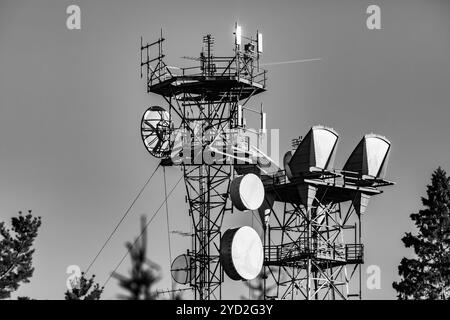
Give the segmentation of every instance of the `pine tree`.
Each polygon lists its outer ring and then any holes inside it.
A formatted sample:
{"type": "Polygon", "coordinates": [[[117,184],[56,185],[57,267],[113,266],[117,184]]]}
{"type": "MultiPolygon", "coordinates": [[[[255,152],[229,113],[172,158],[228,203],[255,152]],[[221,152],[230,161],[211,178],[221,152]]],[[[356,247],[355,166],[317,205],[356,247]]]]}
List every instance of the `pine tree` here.
{"type": "Polygon", "coordinates": [[[397,292],[399,299],[450,299],[450,179],[442,168],[438,167],[432,175],[431,184],[427,186],[427,198],[422,198],[422,202],[425,208],[416,213],[410,215],[419,231],[417,235],[413,235],[408,232],[402,239],[404,245],[408,248],[412,247],[416,255],[414,259],[403,258],[399,266],[399,273],[402,278],[398,283],[394,281],[393,286],[397,292]]]}
{"type": "Polygon", "coordinates": [[[156,264],[148,259],[146,255],[147,241],[146,222],[145,217],[142,217],[141,224],[141,235],[132,243],[127,241],[126,246],[130,254],[132,266],[129,277],[126,277],[115,272],[111,275],[118,280],[121,287],[129,292],[129,296],[122,295],[118,297],[131,300],[154,300],[158,297],[158,293],[152,290],[152,287],[160,278],[159,272],[161,268],[156,264]]]}
{"type": "Polygon", "coordinates": [[[94,282],[95,276],[94,274],[90,279],[86,278],[84,272],[83,272],[79,278],[77,278],[75,282],[71,284],[72,288],[71,290],[67,290],[65,294],[65,300],[99,300],[104,288],[99,286],[99,284],[94,282]]]}
{"type": "Polygon", "coordinates": [[[24,215],[19,211],[19,215],[12,218],[12,230],[6,229],[4,221],[0,223],[0,299],[10,298],[12,292],[16,291],[19,287],[21,283],[28,283],[33,274],[34,270],[32,266],[32,257],[35,250],[31,248],[38,234],[38,230],[41,224],[41,218],[32,216],[31,211],[28,211],[28,214],[24,215]]]}

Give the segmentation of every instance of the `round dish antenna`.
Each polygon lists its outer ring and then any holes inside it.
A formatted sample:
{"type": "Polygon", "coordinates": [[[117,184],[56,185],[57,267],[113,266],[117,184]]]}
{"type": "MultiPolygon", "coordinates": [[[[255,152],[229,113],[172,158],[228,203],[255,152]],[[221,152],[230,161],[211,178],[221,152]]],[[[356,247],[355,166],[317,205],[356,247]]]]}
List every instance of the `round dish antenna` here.
{"type": "Polygon", "coordinates": [[[177,257],[172,263],[171,268],[171,274],[174,281],[180,284],[186,284],[190,282],[192,274],[191,271],[190,256],[186,255],[187,254],[182,254],[177,257]]]}
{"type": "Polygon", "coordinates": [[[221,240],[220,259],[226,274],[233,280],[251,280],[257,277],[261,270],[263,265],[263,246],[259,235],[254,229],[248,226],[243,226],[243,227],[232,229],[228,229],[224,234],[221,240]]]}
{"type": "Polygon", "coordinates": [[[235,178],[231,183],[230,192],[233,205],[240,211],[255,210],[259,208],[263,202],[265,193],[263,184],[260,178],[256,174],[251,173],[235,178]]]}
{"type": "Polygon", "coordinates": [[[157,106],[152,106],[147,109],[142,117],[141,126],[141,134],[143,142],[148,152],[155,157],[160,158],[168,157],[170,153],[170,136],[172,124],[169,113],[161,107],[157,106]]]}

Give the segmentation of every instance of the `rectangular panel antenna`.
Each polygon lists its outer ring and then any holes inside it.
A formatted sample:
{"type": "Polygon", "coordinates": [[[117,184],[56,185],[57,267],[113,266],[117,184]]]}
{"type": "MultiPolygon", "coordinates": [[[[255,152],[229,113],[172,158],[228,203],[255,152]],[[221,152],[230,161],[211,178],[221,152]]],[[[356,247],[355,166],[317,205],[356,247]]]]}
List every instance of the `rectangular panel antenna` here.
{"type": "Polygon", "coordinates": [[[258,53],[262,53],[263,51],[263,43],[262,34],[258,32],[257,35],[257,49],[258,53]]]}
{"type": "Polygon", "coordinates": [[[239,46],[241,46],[242,40],[242,31],[241,26],[237,25],[236,26],[236,30],[235,34],[236,38],[236,44],[239,46]]]}

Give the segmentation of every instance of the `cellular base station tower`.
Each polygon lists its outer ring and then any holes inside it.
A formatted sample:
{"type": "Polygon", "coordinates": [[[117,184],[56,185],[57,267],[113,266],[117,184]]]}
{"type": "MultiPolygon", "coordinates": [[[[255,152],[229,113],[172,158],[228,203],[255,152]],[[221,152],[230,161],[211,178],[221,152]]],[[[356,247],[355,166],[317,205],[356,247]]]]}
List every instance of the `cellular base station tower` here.
{"type": "Polygon", "coordinates": [[[284,168],[280,168],[265,154],[263,146],[267,143],[266,114],[252,105],[252,97],[266,91],[267,72],[260,67],[260,57],[262,53],[262,34],[257,31],[255,37],[244,37],[240,25],[235,25],[233,55],[217,57],[214,53],[214,38],[210,35],[203,36],[203,48],[198,58],[189,58],[197,63],[192,67],[182,68],[166,65],[163,49],[164,39],[162,35],[153,43],[141,43],[141,76],[146,79],[148,93],[156,94],[163,98],[168,107],[152,106],[145,111],[141,125],[142,139],[148,152],[161,160],[161,166],[178,166],[183,173],[192,226],[191,247],[173,261],[171,270],[174,280],[193,289],[195,300],[222,299],[222,284],[226,278],[237,281],[249,281],[259,276],[265,287],[264,299],[346,299],[361,296],[360,279],[354,276],[364,261],[364,250],[361,240],[361,218],[371,197],[380,193],[379,188],[392,184],[384,178],[391,143],[385,138],[374,134],[365,135],[341,170],[333,169],[333,162],[339,135],[331,128],[316,125],[284,156],[284,168]],[[263,227],[259,234],[249,225],[222,231],[223,218],[234,210],[258,213],[263,227]],[[246,115],[256,115],[261,126],[256,130],[247,128],[246,115]]]}

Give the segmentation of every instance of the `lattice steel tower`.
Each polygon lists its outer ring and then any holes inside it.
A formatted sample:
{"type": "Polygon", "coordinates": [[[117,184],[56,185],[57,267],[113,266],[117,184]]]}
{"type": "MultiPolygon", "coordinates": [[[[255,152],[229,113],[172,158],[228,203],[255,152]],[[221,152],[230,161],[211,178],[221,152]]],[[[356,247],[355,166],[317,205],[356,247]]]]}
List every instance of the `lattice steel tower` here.
{"type": "Polygon", "coordinates": [[[209,33],[203,39],[203,48],[199,57],[190,59],[199,62],[197,66],[185,68],[170,67],[164,62],[163,43],[165,39],[161,36],[156,42],[143,44],[141,38],[141,77],[145,69],[147,84],[147,92],[159,95],[168,103],[168,113],[163,109],[158,117],[166,120],[166,126],[162,125],[163,121],[158,121],[159,129],[144,117],[142,126],[144,142],[148,148],[159,151],[163,165],[179,165],[183,170],[189,208],[189,213],[193,225],[192,248],[184,257],[188,275],[184,281],[193,287],[196,299],[220,299],[223,276],[222,266],[220,262],[220,251],[221,228],[224,215],[233,209],[229,197],[230,182],[233,176],[236,157],[235,152],[229,153],[230,147],[239,149],[242,145],[235,139],[236,132],[244,127],[241,116],[242,110],[253,96],[266,91],[266,71],[259,68],[259,58],[262,51],[262,39],[259,33],[254,38],[246,38],[241,35],[240,27],[236,25],[234,55],[225,57],[213,55],[214,39],[209,33]],[[171,139],[164,138],[164,132],[170,132],[171,139]]]}
{"type": "Polygon", "coordinates": [[[265,250],[265,277],[266,298],[293,299],[338,299],[361,298],[361,266],[364,262],[364,247],[361,241],[361,219],[367,207],[370,197],[382,193],[379,188],[393,183],[384,179],[388,156],[391,146],[386,138],[373,134],[365,135],[346,162],[342,170],[333,169],[333,163],[339,135],[332,129],[321,126],[314,126],[303,139],[294,141],[293,152],[287,152],[284,158],[284,170],[274,175],[262,177],[266,190],[266,203],[260,210],[260,214],[268,216],[266,227],[265,250]],[[277,202],[282,205],[273,205],[277,202]]]}

